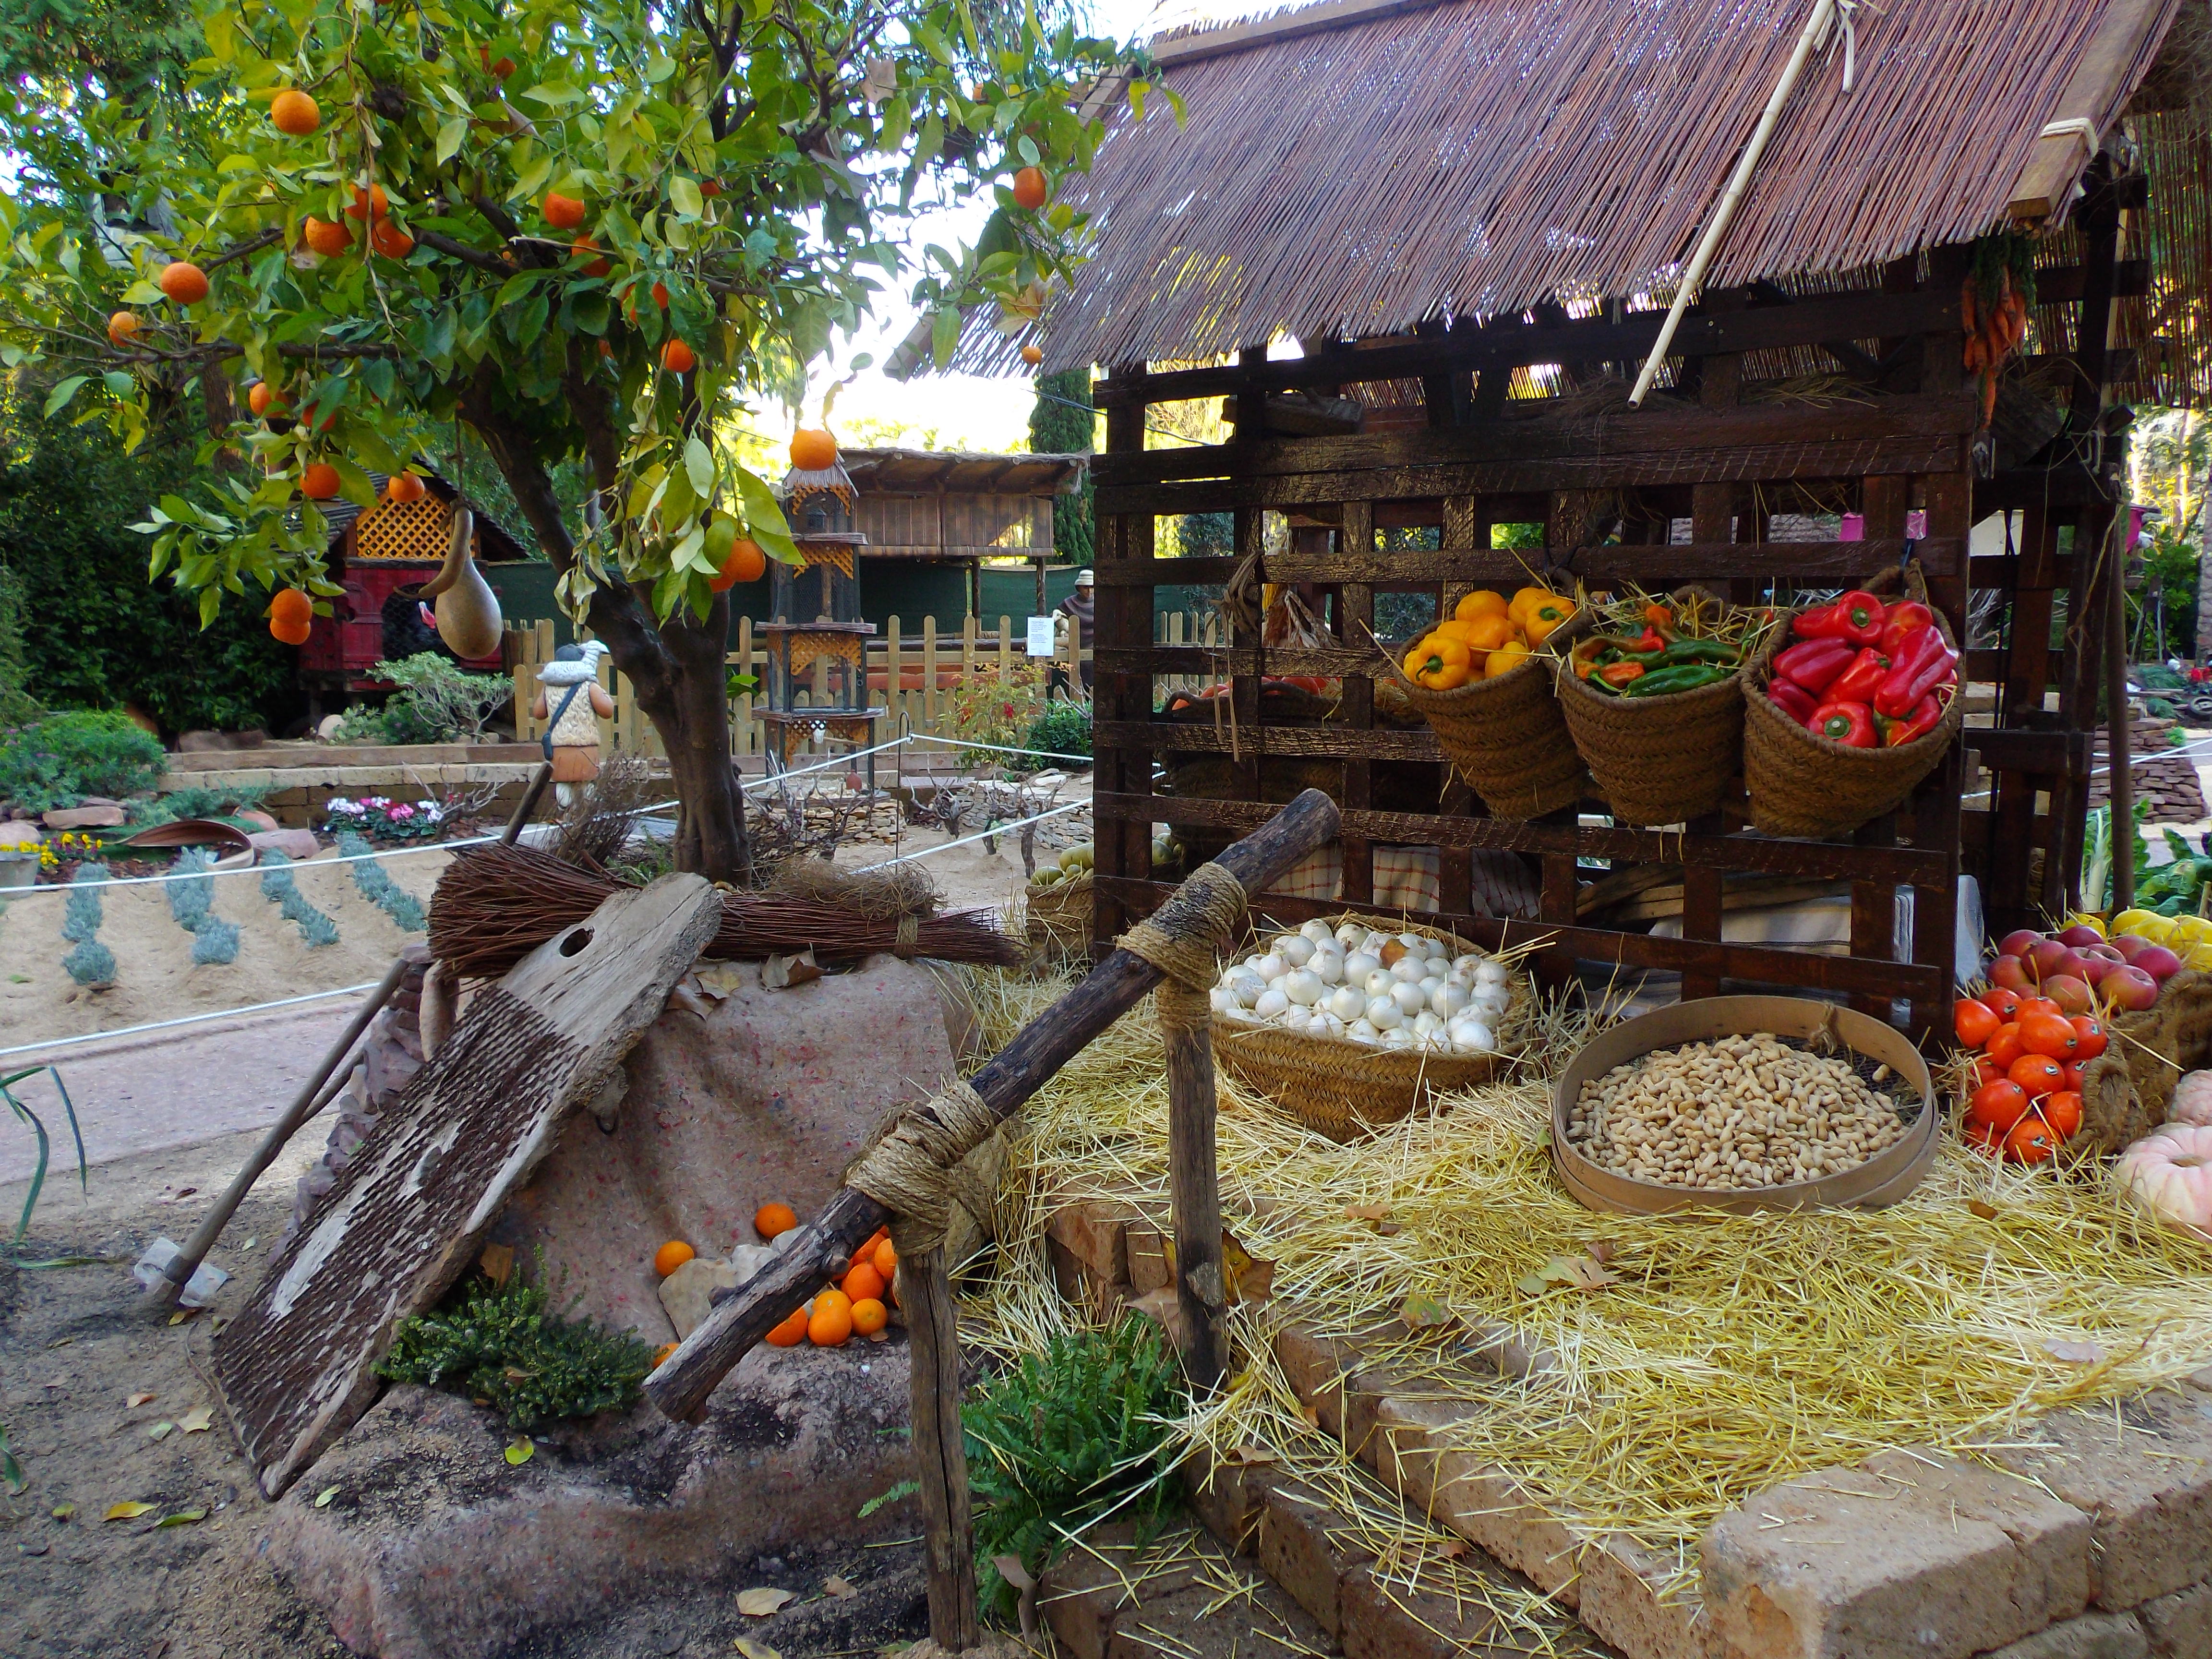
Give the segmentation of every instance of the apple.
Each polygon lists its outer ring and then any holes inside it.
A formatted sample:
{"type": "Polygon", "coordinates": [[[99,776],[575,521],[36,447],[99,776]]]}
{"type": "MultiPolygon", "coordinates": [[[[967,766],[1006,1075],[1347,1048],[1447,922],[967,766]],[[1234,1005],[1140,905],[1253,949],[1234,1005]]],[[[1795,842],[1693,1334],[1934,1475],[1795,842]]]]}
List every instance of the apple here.
{"type": "Polygon", "coordinates": [[[2094,1007],[2094,997],[2089,983],[2074,975],[2058,974],[2045,979],[2042,984],[2043,994],[2058,1004],[2063,1012],[2069,1017],[2093,1013],[2094,1007]]]}
{"type": "Polygon", "coordinates": [[[2151,947],[2151,941],[2133,934],[2121,934],[2109,941],[2111,948],[2118,952],[2124,961],[2132,962],[2137,953],[2151,947]]]}
{"type": "Polygon", "coordinates": [[[2045,936],[2031,930],[2021,929],[2008,934],[1998,944],[1999,955],[2017,957],[2026,957],[2034,946],[2044,940],[2045,936]]]}
{"type": "Polygon", "coordinates": [[[2101,953],[2084,953],[2081,977],[2094,988],[2100,987],[2110,974],[2125,964],[2118,959],[2101,953]]]}
{"type": "Polygon", "coordinates": [[[2124,954],[2108,944],[2100,943],[2096,945],[2082,949],[2081,952],[2086,960],[2092,957],[2100,958],[2116,963],[2124,963],[2127,959],[2124,954]]]}
{"type": "Polygon", "coordinates": [[[2021,994],[2029,994],[2034,987],[2027,965],[2020,957],[2001,954],[1990,964],[1987,976],[1992,984],[2021,994]]]}
{"type": "Polygon", "coordinates": [[[2078,924],[2063,930],[2056,935],[2059,941],[2079,951],[2104,945],[2105,936],[2094,928],[2083,924],[2078,924]]]}
{"type": "Polygon", "coordinates": [[[2146,971],[2131,964],[2113,969],[2100,988],[2107,1000],[2115,1007],[2130,1012],[2136,1012],[2150,1008],[2157,1000],[2159,988],[2157,981],[2146,971]]]}
{"type": "Polygon", "coordinates": [[[2078,964],[2079,957],[2067,946],[2051,938],[2038,940],[2027,954],[2027,959],[2039,981],[2046,981],[2054,975],[2070,971],[2068,964],[2078,964]]]}
{"type": "Polygon", "coordinates": [[[2146,973],[2160,984],[2182,969],[2183,964],[2176,953],[2164,946],[2154,945],[2137,953],[2130,965],[2146,973]]]}

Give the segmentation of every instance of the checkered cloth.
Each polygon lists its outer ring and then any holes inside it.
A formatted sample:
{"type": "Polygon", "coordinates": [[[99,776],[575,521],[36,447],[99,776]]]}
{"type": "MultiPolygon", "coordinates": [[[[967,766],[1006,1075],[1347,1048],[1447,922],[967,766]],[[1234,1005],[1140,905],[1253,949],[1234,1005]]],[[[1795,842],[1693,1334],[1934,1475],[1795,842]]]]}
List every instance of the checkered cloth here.
{"type": "MultiPolygon", "coordinates": [[[[1375,905],[1384,908],[1435,912],[1441,904],[1440,848],[1434,845],[1374,845],[1370,848],[1375,905]]],[[[1502,917],[1532,918],[1537,911],[1540,886],[1519,859],[1511,854],[1478,849],[1473,855],[1472,903],[1475,913],[1502,917]]],[[[1268,892],[1328,902],[1343,896],[1341,846],[1333,842],[1301,859],[1268,892]]]]}

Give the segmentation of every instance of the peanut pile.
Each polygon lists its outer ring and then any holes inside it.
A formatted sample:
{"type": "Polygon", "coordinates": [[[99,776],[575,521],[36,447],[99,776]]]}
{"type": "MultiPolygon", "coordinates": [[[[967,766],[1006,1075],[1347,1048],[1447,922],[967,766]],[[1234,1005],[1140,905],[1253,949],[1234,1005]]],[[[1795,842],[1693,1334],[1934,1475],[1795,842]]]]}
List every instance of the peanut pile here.
{"type": "MultiPolygon", "coordinates": [[[[1909,1133],[1894,1102],[1863,1079],[1845,1058],[1826,1058],[1787,1046],[1769,1034],[1756,1034],[1650,1053],[1583,1085],[1569,1118],[1569,1139],[1578,1152],[1601,1168],[1632,1179],[1685,1188],[1737,1189],[1792,1184],[1842,1172],[1879,1155],[1909,1133]]],[[[1875,1073],[1877,1082],[1889,1075],[1886,1066],[1875,1073]]]]}

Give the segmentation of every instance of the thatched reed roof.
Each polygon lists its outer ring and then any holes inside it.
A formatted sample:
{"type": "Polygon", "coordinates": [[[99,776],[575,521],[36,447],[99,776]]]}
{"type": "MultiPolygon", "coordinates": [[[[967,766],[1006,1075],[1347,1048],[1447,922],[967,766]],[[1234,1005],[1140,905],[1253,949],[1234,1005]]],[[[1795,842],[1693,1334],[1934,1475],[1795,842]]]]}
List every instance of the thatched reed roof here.
{"type": "MultiPolygon", "coordinates": [[[[1338,0],[1265,21],[1155,44],[1188,116],[1182,129],[1163,100],[1119,112],[1088,178],[1070,178],[1066,196],[1099,216],[1094,255],[1036,332],[1047,370],[1215,357],[1276,337],[1375,337],[1432,319],[1512,314],[1541,302],[1663,292],[1705,222],[1808,15],[1806,0],[1338,0]]],[[[2181,0],[1884,0],[1856,7],[1856,89],[1841,91],[1841,42],[1831,43],[1794,94],[1709,280],[1709,287],[1855,270],[1998,228],[2032,160],[2048,162],[2059,117],[2083,118],[2101,141],[2150,66],[2181,0]]],[[[967,331],[961,367],[1010,369],[1021,340],[981,325],[967,331]]],[[[2085,136],[2059,140],[2064,197],[2096,146],[2085,136]]]]}

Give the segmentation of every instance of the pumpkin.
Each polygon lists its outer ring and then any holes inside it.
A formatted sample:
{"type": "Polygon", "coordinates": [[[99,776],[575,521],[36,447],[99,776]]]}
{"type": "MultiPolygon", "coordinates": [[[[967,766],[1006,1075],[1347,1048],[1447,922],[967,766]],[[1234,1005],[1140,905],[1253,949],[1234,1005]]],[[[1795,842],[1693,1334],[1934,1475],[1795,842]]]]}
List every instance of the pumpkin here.
{"type": "Polygon", "coordinates": [[[2176,1085],[2167,1104],[2166,1115],[2168,1121],[2195,1125],[2212,1125],[2212,1071],[2195,1071],[2183,1076],[2176,1085]]]}
{"type": "Polygon", "coordinates": [[[2116,1189],[2166,1225],[2212,1238],[2212,1125],[2167,1123],[2129,1147],[2116,1163],[2112,1175],[2116,1189]]]}

